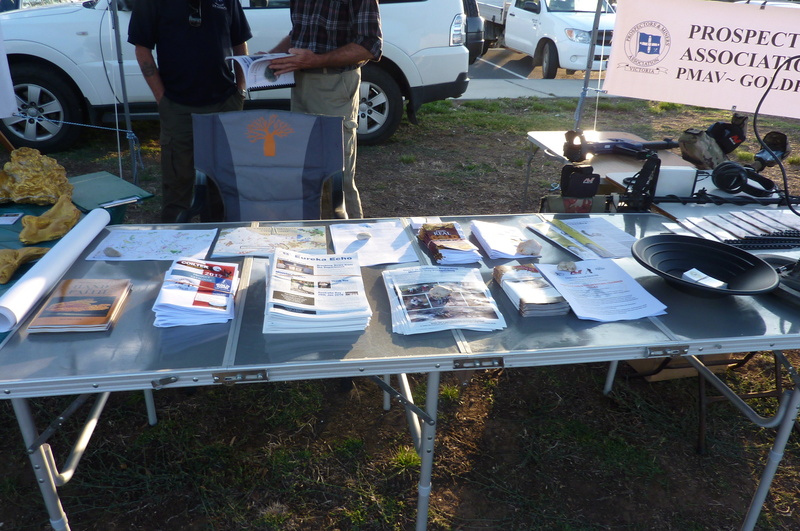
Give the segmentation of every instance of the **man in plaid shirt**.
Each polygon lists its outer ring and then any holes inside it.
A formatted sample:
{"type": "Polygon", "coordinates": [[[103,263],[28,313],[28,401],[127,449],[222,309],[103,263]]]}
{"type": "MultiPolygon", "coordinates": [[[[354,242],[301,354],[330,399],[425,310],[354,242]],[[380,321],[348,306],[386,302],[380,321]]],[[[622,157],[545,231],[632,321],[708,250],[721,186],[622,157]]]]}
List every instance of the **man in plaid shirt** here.
{"type": "Polygon", "coordinates": [[[349,218],[362,218],[363,214],[358,191],[354,180],[356,160],[356,134],[358,125],[359,91],[361,79],[360,66],[371,60],[379,60],[382,53],[382,36],[378,0],[290,0],[292,31],[270,52],[287,52],[293,56],[273,60],[271,66],[278,74],[294,72],[296,85],[292,90],[291,111],[322,115],[344,117],[345,156],[344,183],[345,205],[349,218]]]}

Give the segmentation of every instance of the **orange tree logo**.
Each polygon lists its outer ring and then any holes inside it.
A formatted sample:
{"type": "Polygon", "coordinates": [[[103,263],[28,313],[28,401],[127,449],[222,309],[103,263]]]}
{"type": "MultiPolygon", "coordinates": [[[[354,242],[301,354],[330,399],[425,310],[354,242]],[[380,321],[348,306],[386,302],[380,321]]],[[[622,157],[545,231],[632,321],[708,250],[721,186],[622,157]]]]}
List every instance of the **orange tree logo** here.
{"type": "Polygon", "coordinates": [[[261,117],[250,123],[247,127],[248,131],[247,135],[251,142],[263,141],[263,152],[264,156],[271,157],[276,155],[276,146],[275,137],[285,137],[295,132],[293,128],[287,123],[279,119],[274,113],[267,119],[261,117]]]}

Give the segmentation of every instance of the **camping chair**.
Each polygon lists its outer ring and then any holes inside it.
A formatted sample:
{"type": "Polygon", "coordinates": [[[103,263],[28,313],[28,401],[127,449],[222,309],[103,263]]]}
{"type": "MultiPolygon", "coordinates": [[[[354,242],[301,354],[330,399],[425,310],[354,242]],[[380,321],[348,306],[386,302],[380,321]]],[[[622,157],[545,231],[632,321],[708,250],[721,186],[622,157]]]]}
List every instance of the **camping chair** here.
{"type": "Polygon", "coordinates": [[[343,162],[343,118],[266,109],[193,115],[194,153],[196,176],[192,206],[178,218],[178,222],[188,222],[199,214],[201,221],[210,221],[210,188],[215,187],[221,196],[224,212],[223,221],[264,221],[320,219],[322,215],[323,184],[330,180],[332,218],[346,218],[342,188],[343,162]]]}

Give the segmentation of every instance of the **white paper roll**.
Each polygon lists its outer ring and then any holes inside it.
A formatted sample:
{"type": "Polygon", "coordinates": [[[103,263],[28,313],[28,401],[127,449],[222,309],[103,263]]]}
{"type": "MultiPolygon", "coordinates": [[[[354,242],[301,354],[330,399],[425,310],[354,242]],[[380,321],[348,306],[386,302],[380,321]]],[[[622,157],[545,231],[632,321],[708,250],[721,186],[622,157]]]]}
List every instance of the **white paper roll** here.
{"type": "Polygon", "coordinates": [[[110,214],[106,210],[99,208],[91,211],[18,280],[0,298],[0,332],[7,332],[15,328],[26,316],[31,309],[55,284],[71,266],[84,250],[110,221],[110,214]]]}

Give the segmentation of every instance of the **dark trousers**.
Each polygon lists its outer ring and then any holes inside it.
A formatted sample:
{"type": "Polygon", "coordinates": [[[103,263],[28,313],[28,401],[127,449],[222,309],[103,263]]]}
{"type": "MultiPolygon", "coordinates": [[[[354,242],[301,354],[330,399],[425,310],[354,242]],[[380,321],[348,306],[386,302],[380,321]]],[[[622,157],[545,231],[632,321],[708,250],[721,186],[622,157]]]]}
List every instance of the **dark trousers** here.
{"type": "Polygon", "coordinates": [[[240,111],[243,107],[244,97],[235,93],[224,101],[217,104],[196,107],[178,104],[163,97],[159,103],[162,185],[162,200],[161,223],[173,223],[179,214],[191,206],[195,176],[193,150],[192,113],[203,114],[218,112],[240,111]]]}

